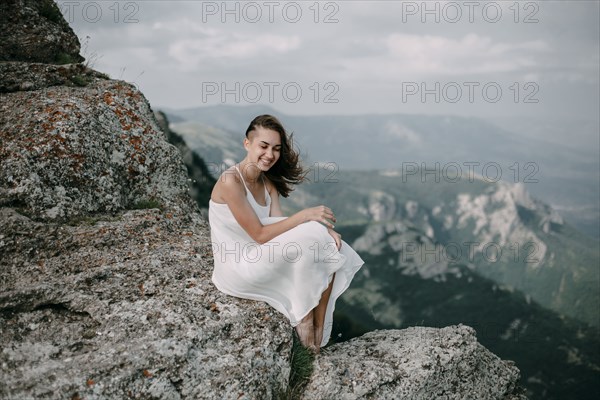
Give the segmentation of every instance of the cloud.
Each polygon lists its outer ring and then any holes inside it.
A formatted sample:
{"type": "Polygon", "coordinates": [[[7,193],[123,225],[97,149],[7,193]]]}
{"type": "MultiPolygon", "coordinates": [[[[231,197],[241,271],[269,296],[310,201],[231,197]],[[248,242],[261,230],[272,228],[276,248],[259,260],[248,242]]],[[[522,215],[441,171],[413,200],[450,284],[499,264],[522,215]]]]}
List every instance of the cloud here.
{"type": "Polygon", "coordinates": [[[270,34],[246,35],[235,33],[228,33],[212,30],[203,32],[203,37],[176,40],[169,45],[168,54],[175,59],[183,70],[191,70],[197,68],[201,63],[209,60],[230,59],[238,62],[242,59],[252,59],[265,58],[270,55],[287,53],[299,48],[301,41],[300,37],[296,35],[291,36],[270,34]]]}
{"type": "Polygon", "coordinates": [[[429,74],[451,75],[508,72],[534,67],[540,64],[536,56],[550,51],[550,47],[543,41],[539,40],[511,43],[495,42],[489,37],[470,33],[459,39],[455,39],[441,36],[406,34],[393,33],[384,39],[391,59],[399,70],[429,74]]]}
{"type": "MultiPolygon", "coordinates": [[[[481,20],[481,5],[473,24],[465,17],[459,24],[423,22],[418,14],[402,23],[402,2],[339,2],[338,23],[314,23],[312,2],[302,3],[305,18],[299,23],[287,23],[277,14],[275,23],[221,22],[217,15],[204,24],[200,1],[143,1],[135,15],[139,23],[124,23],[123,19],[131,10],[123,4],[119,16],[121,23],[115,23],[113,2],[97,2],[103,9],[103,18],[95,24],[82,19],[80,4],[73,27],[80,38],[90,36],[89,45],[82,48],[85,57],[93,59],[96,68],[115,77],[136,80],[147,93],[149,100],[165,105],[186,107],[198,105],[198,89],[206,80],[227,82],[250,81],[305,82],[304,91],[310,95],[313,83],[335,82],[339,88],[339,103],[323,106],[323,102],[275,103],[290,113],[306,114],[311,113],[394,112],[409,110],[414,113],[446,112],[464,114],[530,112],[533,108],[508,109],[514,104],[494,104],[493,108],[482,109],[488,104],[458,104],[434,110],[431,103],[413,104],[402,103],[400,90],[402,82],[439,82],[496,81],[508,85],[514,82],[538,82],[544,103],[535,110],[553,115],[558,112],[582,115],[598,106],[598,2],[544,2],[536,16],[541,21],[536,24],[514,23],[513,3],[498,2],[503,8],[503,19],[497,25],[481,20]]],[[[416,138],[409,133],[391,126],[388,132],[410,140],[416,138]]],[[[320,20],[332,10],[320,7],[320,20]]],[[[527,14],[521,6],[521,20],[527,14]]]]}

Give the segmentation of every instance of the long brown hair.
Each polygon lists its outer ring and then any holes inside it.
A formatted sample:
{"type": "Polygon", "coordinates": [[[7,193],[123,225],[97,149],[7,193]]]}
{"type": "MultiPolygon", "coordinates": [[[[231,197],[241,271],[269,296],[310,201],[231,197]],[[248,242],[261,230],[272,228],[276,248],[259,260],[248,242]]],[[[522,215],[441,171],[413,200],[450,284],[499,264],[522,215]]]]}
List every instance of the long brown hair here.
{"type": "Polygon", "coordinates": [[[260,127],[278,132],[281,140],[281,150],[279,159],[265,174],[273,183],[278,191],[283,197],[287,198],[290,192],[294,190],[292,186],[300,183],[307,179],[306,175],[310,172],[301,167],[299,154],[293,147],[293,133],[288,135],[280,121],[276,117],[266,114],[260,115],[253,119],[246,131],[246,136],[257,127],[260,127]]]}

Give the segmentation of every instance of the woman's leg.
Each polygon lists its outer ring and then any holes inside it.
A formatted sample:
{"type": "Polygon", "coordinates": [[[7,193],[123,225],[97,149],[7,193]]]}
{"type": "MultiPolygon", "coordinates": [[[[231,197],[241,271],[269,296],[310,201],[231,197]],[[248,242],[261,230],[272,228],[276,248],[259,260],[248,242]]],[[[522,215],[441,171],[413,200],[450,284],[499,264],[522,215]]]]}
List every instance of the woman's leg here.
{"type": "Polygon", "coordinates": [[[319,346],[315,346],[314,323],[314,308],[306,315],[296,327],[297,332],[301,342],[305,347],[313,351],[317,350],[319,346]]]}
{"type": "Polygon", "coordinates": [[[335,279],[335,273],[328,287],[322,294],[319,304],[315,307],[314,312],[314,340],[318,353],[320,348],[321,342],[323,338],[324,325],[324,321],[327,307],[330,297],[332,291],[333,283],[335,279]]]}

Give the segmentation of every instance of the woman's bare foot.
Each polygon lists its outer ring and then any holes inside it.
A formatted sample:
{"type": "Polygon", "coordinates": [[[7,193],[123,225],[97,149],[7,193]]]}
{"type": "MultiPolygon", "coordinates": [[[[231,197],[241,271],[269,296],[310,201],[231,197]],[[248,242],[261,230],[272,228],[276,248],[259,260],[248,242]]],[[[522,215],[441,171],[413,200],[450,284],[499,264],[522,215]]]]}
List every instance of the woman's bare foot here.
{"type": "Polygon", "coordinates": [[[296,331],[298,335],[303,346],[314,352],[316,351],[317,347],[315,344],[314,318],[312,309],[301,321],[296,327],[296,331]]]}

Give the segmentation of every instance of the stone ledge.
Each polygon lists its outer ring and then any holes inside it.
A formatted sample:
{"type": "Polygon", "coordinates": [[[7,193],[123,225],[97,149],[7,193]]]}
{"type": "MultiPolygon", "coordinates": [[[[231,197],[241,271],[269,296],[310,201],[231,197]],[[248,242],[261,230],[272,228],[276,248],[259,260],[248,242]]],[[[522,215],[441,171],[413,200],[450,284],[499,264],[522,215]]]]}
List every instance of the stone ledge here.
{"type": "Polygon", "coordinates": [[[466,399],[502,399],[521,400],[526,398],[517,384],[521,372],[511,362],[502,360],[478,343],[473,328],[463,325],[442,328],[414,327],[401,330],[382,330],[370,332],[360,337],[330,347],[316,358],[312,377],[304,392],[303,399],[341,399],[345,400],[366,399],[466,399]]]}

